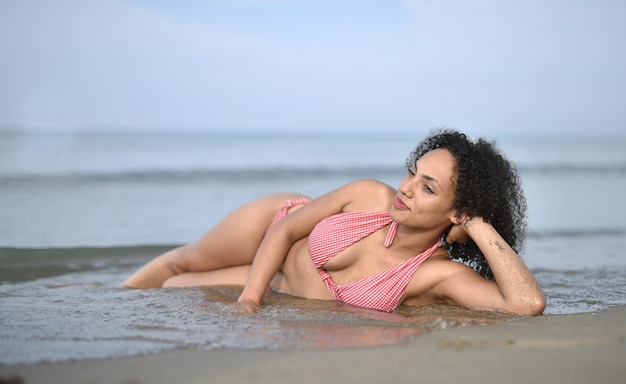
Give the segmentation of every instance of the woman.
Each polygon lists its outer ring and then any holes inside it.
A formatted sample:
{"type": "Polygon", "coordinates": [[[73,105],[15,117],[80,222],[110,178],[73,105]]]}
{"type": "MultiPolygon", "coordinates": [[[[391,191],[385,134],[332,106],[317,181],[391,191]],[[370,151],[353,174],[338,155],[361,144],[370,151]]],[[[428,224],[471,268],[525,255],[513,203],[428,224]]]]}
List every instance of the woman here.
{"type": "Polygon", "coordinates": [[[268,287],[305,298],[335,300],[379,310],[392,311],[400,304],[417,305],[444,303],[475,309],[491,309],[526,315],[540,315],[545,307],[545,299],[540,286],[517,254],[524,241],[526,204],[516,170],[497,150],[493,144],[482,139],[473,141],[457,131],[443,130],[432,134],[419,144],[407,161],[408,172],[397,190],[375,180],[355,181],[313,200],[303,195],[291,193],[274,194],[253,201],[236,210],[197,241],[170,251],[149,262],[123,284],[128,287],[138,288],[233,284],[245,286],[237,302],[243,311],[256,312],[268,287]]]}

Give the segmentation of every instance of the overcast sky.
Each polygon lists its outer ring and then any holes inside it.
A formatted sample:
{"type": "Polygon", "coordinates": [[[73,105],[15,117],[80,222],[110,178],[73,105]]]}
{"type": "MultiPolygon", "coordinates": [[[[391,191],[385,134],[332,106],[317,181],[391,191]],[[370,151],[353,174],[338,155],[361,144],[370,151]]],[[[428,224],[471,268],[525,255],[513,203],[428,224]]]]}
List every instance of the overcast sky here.
{"type": "Polygon", "coordinates": [[[213,1],[117,0],[0,0],[0,126],[24,129],[208,129],[358,132],[365,131],[404,132],[448,125],[471,133],[501,136],[545,135],[626,136],[626,0],[405,0],[217,0],[213,1]]]}

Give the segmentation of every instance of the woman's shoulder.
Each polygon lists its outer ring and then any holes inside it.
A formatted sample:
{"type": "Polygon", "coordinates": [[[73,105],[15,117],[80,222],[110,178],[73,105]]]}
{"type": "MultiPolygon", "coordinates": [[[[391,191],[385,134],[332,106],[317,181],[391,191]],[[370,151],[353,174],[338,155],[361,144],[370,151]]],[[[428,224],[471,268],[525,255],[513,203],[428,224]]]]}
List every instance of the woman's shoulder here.
{"type": "Polygon", "coordinates": [[[395,196],[396,190],[387,184],[375,179],[359,179],[348,184],[345,186],[357,191],[361,191],[366,192],[370,194],[374,194],[374,197],[379,197],[395,196]]]}
{"type": "Polygon", "coordinates": [[[448,303],[447,296],[445,289],[451,282],[456,282],[457,284],[479,276],[472,268],[460,262],[452,260],[445,254],[445,250],[441,249],[420,266],[415,273],[408,284],[406,294],[407,298],[406,303],[415,305],[429,303],[448,303]]]}
{"type": "Polygon", "coordinates": [[[372,179],[360,179],[350,183],[345,187],[350,188],[352,196],[351,203],[346,206],[346,211],[384,211],[389,210],[396,194],[396,190],[390,186],[380,181],[372,179]]]}

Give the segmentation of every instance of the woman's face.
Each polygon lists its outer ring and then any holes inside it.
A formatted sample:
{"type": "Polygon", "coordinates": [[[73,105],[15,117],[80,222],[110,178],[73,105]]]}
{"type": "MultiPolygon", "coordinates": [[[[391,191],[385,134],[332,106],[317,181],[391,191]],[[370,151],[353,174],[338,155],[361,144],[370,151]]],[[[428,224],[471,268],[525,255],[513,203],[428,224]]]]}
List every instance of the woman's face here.
{"type": "Polygon", "coordinates": [[[456,177],[454,173],[455,159],[447,149],[436,149],[427,153],[418,160],[401,182],[390,214],[394,220],[401,224],[413,227],[434,228],[446,227],[452,220],[456,212],[453,208],[456,188],[456,177]]]}

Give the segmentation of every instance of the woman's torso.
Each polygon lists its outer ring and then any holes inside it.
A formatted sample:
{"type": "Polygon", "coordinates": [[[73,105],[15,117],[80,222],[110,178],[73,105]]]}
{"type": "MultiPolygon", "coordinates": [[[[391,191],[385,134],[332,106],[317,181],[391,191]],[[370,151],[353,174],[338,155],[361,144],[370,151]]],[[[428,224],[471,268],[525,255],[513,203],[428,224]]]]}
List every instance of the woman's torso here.
{"type": "MultiPolygon", "coordinates": [[[[336,254],[323,264],[324,270],[330,274],[333,282],[340,285],[350,283],[386,271],[416,254],[404,253],[388,248],[383,245],[390,226],[386,225],[362,239],[355,242],[336,254]]],[[[277,276],[272,283],[272,287],[282,292],[306,298],[331,300],[333,297],[321,277],[311,258],[308,245],[308,236],[293,244],[284,262],[281,275],[277,276]]],[[[395,191],[389,187],[382,199],[379,193],[375,199],[364,199],[350,207],[358,211],[381,211],[388,210],[395,197],[395,191]]],[[[401,302],[410,297],[413,302],[434,302],[434,299],[414,297],[422,291],[427,291],[427,286],[433,280],[425,277],[424,284],[417,284],[411,281],[401,302]]],[[[447,254],[440,249],[431,257],[435,259],[447,259],[447,254]]],[[[292,210],[300,208],[295,206],[292,210]]]]}

